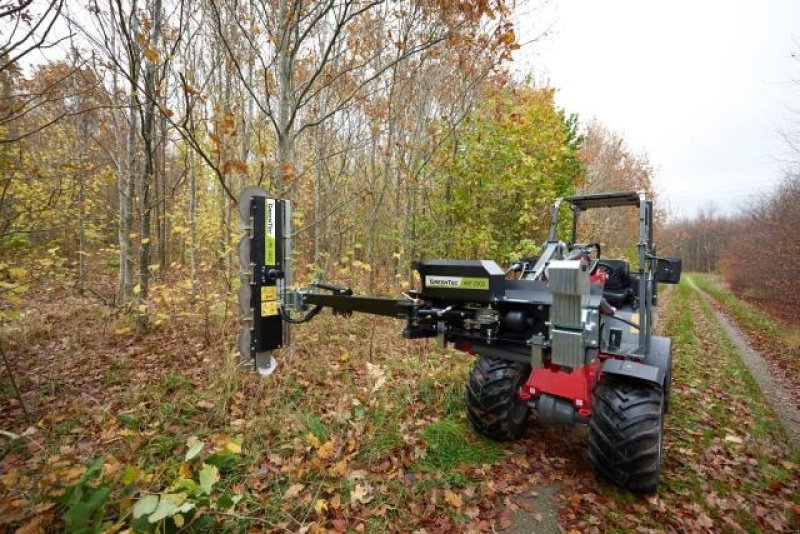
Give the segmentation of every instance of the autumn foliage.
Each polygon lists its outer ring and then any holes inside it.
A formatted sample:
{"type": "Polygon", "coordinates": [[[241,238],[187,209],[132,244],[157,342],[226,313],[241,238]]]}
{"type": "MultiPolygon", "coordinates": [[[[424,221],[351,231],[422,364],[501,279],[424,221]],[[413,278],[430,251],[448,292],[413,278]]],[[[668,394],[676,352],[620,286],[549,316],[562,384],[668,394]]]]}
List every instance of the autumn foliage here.
{"type": "Polygon", "coordinates": [[[753,301],[790,323],[797,324],[796,307],[800,297],[800,177],[796,173],[787,176],[774,192],[760,196],[755,195],[739,213],[731,216],[720,216],[711,211],[703,211],[694,219],[674,222],[664,231],[664,239],[669,247],[668,252],[682,257],[685,269],[706,272],[719,271],[732,290],[746,299],[753,301]]]}

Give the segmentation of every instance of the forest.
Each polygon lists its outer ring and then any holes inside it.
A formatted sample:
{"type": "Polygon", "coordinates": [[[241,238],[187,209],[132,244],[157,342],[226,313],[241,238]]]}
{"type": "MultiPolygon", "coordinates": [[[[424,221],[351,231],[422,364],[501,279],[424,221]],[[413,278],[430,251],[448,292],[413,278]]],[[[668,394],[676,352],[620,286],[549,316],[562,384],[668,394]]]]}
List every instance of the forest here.
{"type": "MultiPolygon", "coordinates": [[[[63,0],[0,0],[0,486],[0,530],[11,532],[154,532],[197,531],[333,532],[784,531],[800,528],[800,457],[776,414],[732,346],[714,314],[721,309],[744,328],[746,336],[785,376],[793,407],[800,396],[800,326],[791,306],[800,296],[800,173],[790,170],[779,188],[730,216],[707,210],[694,219],[675,219],[660,201],[656,167],[620,133],[556,105],[556,88],[513,71],[513,55],[522,47],[513,22],[517,4],[506,0],[198,0],[119,0],[74,3],[63,0]],[[238,352],[241,229],[236,200],[248,185],[292,202],[294,283],[330,280],[365,294],[399,296],[418,285],[411,262],[434,258],[493,259],[502,265],[537,254],[546,236],[554,199],[572,194],[624,190],[643,191],[654,200],[658,252],[682,257],[685,283],[664,293],[657,328],[672,336],[676,362],[662,485],[654,495],[635,497],[594,476],[584,458],[582,433],[535,427],[519,442],[497,444],[472,435],[463,414],[464,385],[473,357],[436,347],[433,339],[403,340],[396,319],[321,315],[313,326],[296,328],[292,346],[279,352],[276,375],[260,378],[238,352]],[[690,408],[696,401],[710,408],[715,420],[690,408]],[[721,372],[730,386],[724,393],[714,378],[721,372]],[[701,355],[717,354],[721,371],[701,355]]],[[[639,214],[601,209],[582,219],[580,232],[611,256],[635,259],[639,214]]]]}

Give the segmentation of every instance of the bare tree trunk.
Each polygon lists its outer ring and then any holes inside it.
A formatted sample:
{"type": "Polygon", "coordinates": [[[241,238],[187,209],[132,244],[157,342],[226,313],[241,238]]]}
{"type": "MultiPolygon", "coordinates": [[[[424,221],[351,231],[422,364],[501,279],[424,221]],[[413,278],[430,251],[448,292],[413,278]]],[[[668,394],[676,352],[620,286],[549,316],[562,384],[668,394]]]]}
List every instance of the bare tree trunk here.
{"type": "MultiPolygon", "coordinates": [[[[245,88],[240,87],[241,92],[245,96],[247,103],[245,110],[245,116],[242,131],[242,141],[240,147],[240,159],[243,164],[247,165],[250,153],[250,148],[253,130],[254,112],[254,99],[245,88]]],[[[254,74],[255,62],[255,55],[251,50],[247,57],[246,87],[252,87],[254,74]]],[[[247,173],[242,173],[240,179],[240,190],[246,187],[247,173]]],[[[248,4],[248,16],[253,17],[253,4],[251,0],[248,4]]]]}
{"type": "Polygon", "coordinates": [[[78,206],[79,212],[78,253],[78,290],[80,295],[83,296],[85,291],[85,202],[85,180],[82,170],[78,170],[78,206]]]}
{"type": "Polygon", "coordinates": [[[193,300],[196,295],[197,267],[196,254],[196,246],[197,234],[196,223],[197,201],[196,168],[196,161],[194,151],[190,151],[190,166],[189,170],[190,174],[189,193],[189,256],[190,266],[191,296],[193,300]]]}
{"type": "Polygon", "coordinates": [[[278,73],[277,77],[278,93],[278,107],[276,132],[278,147],[276,172],[273,177],[273,193],[283,195],[285,186],[290,173],[293,172],[294,158],[294,134],[291,122],[291,114],[293,106],[294,87],[293,56],[290,49],[291,37],[297,22],[289,22],[289,0],[280,0],[279,5],[278,20],[287,26],[282,33],[277,52],[278,73]]]}
{"type": "Polygon", "coordinates": [[[315,169],[314,192],[314,220],[318,222],[314,226],[314,246],[313,261],[315,269],[319,267],[320,255],[320,237],[321,211],[320,213],[323,157],[322,150],[322,129],[320,126],[315,133],[315,169]]]}
{"type": "MultiPolygon", "coordinates": [[[[153,183],[155,194],[154,206],[155,214],[155,233],[157,244],[156,251],[156,255],[159,260],[159,269],[162,268],[161,261],[161,257],[163,245],[162,238],[162,225],[163,221],[162,212],[162,206],[163,198],[160,198],[162,176],[160,172],[161,165],[160,160],[160,150],[156,150],[155,160],[154,164],[153,183]]],[[[158,138],[158,133],[155,133],[154,138],[158,138]]]]}
{"type": "MultiPolygon", "coordinates": [[[[77,160],[75,176],[78,188],[77,202],[78,206],[78,259],[77,263],[78,279],[78,289],[79,295],[83,296],[85,292],[85,219],[86,215],[85,196],[85,183],[84,162],[85,158],[84,147],[84,143],[87,137],[85,117],[76,114],[75,121],[75,132],[76,136],[74,148],[77,160]]],[[[77,69],[78,53],[76,49],[72,49],[73,59],[72,68],[77,69]]],[[[73,76],[73,91],[78,95],[77,78],[73,76]]],[[[80,103],[75,103],[76,109],[80,107],[80,103]]]]}
{"type": "MultiPolygon", "coordinates": [[[[141,207],[140,233],[141,241],[139,260],[139,275],[140,301],[144,307],[148,299],[150,274],[149,270],[151,246],[150,242],[152,206],[150,199],[150,187],[155,169],[156,150],[155,141],[156,133],[155,110],[155,104],[157,96],[157,66],[155,61],[150,61],[147,65],[145,72],[145,98],[142,131],[145,148],[145,158],[139,192],[141,207]]],[[[152,12],[153,27],[150,38],[150,47],[157,51],[162,19],[162,5],[161,0],[154,0],[152,12]]],[[[145,308],[140,308],[137,317],[137,325],[140,330],[146,330],[148,326],[148,316],[145,308]]]]}
{"type": "Polygon", "coordinates": [[[224,246],[226,274],[226,287],[230,290],[233,278],[233,254],[230,246],[232,237],[231,234],[231,225],[232,203],[226,194],[223,194],[224,212],[224,246]]]}
{"type": "MultiPolygon", "coordinates": [[[[197,293],[197,170],[196,151],[187,145],[187,149],[189,158],[189,199],[188,204],[189,226],[189,247],[190,281],[191,286],[190,291],[191,300],[194,300],[197,293]]],[[[197,69],[195,48],[191,43],[187,48],[188,63],[191,67],[191,74],[196,77],[197,69]]],[[[193,35],[191,17],[187,21],[188,28],[187,35],[193,35]]],[[[187,102],[187,116],[193,112],[187,102]]],[[[190,122],[194,124],[193,119],[189,117],[190,122]]]]}
{"type": "Polygon", "coordinates": [[[131,65],[131,84],[129,102],[127,152],[126,172],[119,177],[119,200],[120,204],[119,223],[120,269],[120,304],[124,306],[129,302],[132,296],[133,284],[133,271],[134,267],[131,234],[133,227],[133,203],[135,192],[138,145],[137,141],[138,119],[136,92],[136,86],[138,82],[138,65],[131,65]]]}
{"type": "MultiPolygon", "coordinates": [[[[138,118],[137,99],[136,95],[139,78],[139,68],[138,57],[131,52],[130,57],[130,90],[128,100],[128,115],[127,122],[128,132],[124,172],[120,172],[118,176],[119,210],[118,238],[120,255],[119,256],[119,304],[124,307],[132,298],[133,286],[133,273],[134,265],[131,236],[133,225],[133,207],[137,168],[137,160],[138,148],[137,144],[138,118]]],[[[138,31],[137,16],[137,1],[133,0],[131,7],[130,27],[132,32],[138,31]]],[[[113,30],[111,44],[112,54],[122,53],[117,48],[117,32],[113,30]]],[[[118,87],[119,69],[115,66],[113,73],[114,89],[118,87]]],[[[122,19],[123,13],[114,14],[114,3],[109,4],[113,15],[122,19]]]]}
{"type": "Polygon", "coordinates": [[[166,149],[167,133],[166,116],[162,114],[160,120],[159,170],[160,197],[159,230],[159,260],[160,272],[163,273],[168,269],[169,256],[168,225],[169,221],[168,216],[167,181],[166,168],[166,149]]]}

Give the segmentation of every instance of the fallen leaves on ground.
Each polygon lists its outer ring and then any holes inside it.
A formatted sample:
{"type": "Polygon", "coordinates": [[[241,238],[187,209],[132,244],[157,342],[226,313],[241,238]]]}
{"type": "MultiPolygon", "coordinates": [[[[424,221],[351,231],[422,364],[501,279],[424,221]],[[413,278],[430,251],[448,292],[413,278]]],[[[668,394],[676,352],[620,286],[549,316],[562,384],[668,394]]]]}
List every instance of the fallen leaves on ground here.
{"type": "Polygon", "coordinates": [[[0,528],[38,529],[41,525],[61,525],[63,511],[50,499],[81,478],[88,459],[104,457],[102,477],[116,492],[106,512],[110,520],[121,516],[135,504],[122,491],[128,487],[136,496],[167,491],[172,476],[182,476],[183,462],[195,462],[201,484],[244,496],[235,514],[205,511],[226,528],[300,532],[351,531],[489,532],[514,526],[511,510],[522,509],[538,523],[544,510],[515,504],[535,486],[556,486],[553,506],[565,531],[600,532],[611,530],[785,530],[798,527],[799,463],[764,418],[770,417],[751,396],[747,380],[716,336],[714,323],[691,293],[678,291],[665,318],[665,329],[677,337],[688,328],[689,338],[676,342],[672,413],[666,419],[665,460],[661,487],[656,495],[636,497],[596,478],[585,459],[586,428],[545,428],[533,421],[524,439],[499,446],[499,455],[452,465],[434,456],[450,448],[432,449],[426,428],[464,429],[458,448],[488,446],[469,432],[463,417],[463,386],[473,358],[460,353],[436,351],[431,340],[402,340],[399,321],[360,316],[347,319],[323,314],[311,325],[294,329],[293,345],[279,356],[279,371],[268,380],[239,369],[231,348],[238,327],[232,315],[209,319],[177,299],[162,305],[170,319],[147,335],[128,330],[119,312],[55,286],[29,296],[29,309],[2,333],[19,383],[36,418],[31,424],[5,387],[0,408],[0,428],[26,436],[12,443],[0,441],[0,528]],[[203,461],[211,450],[228,450],[237,460],[225,471],[203,461]]]}

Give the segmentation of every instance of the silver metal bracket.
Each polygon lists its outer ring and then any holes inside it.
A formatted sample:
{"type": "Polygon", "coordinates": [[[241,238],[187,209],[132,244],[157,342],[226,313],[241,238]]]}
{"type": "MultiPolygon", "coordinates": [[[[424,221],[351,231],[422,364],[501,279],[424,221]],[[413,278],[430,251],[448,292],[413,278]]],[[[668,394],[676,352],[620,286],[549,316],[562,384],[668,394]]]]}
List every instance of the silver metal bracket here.
{"type": "Polygon", "coordinates": [[[543,348],[545,347],[546,343],[544,336],[540,334],[538,334],[531,337],[529,341],[531,348],[531,364],[532,368],[540,368],[544,367],[543,354],[543,348]]]}
{"type": "Polygon", "coordinates": [[[441,349],[445,348],[445,331],[446,325],[442,320],[437,323],[437,342],[436,346],[441,349]]]}

